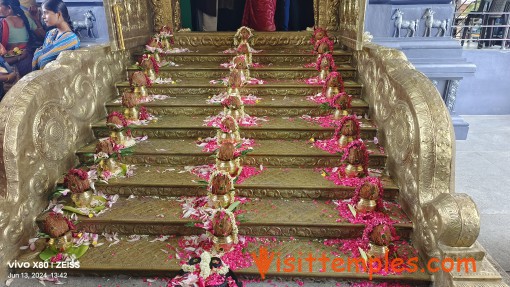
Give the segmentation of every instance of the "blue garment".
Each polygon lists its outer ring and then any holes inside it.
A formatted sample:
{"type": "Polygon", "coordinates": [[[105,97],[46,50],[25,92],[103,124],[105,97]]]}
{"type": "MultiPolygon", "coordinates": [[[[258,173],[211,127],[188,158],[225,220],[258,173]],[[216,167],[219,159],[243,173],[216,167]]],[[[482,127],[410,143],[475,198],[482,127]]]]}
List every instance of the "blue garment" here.
{"type": "Polygon", "coordinates": [[[2,67],[6,69],[7,70],[7,74],[9,74],[13,72],[13,70],[11,66],[5,61],[4,57],[0,56],[0,67],[2,67]]]}
{"type": "Polygon", "coordinates": [[[58,36],[58,31],[56,28],[47,32],[45,40],[42,47],[37,50],[34,54],[32,65],[33,70],[37,70],[42,69],[50,62],[55,60],[62,51],[69,50],[74,50],[79,48],[80,44],[80,40],[76,34],[72,32],[65,32],[58,36]]]}
{"type": "Polygon", "coordinates": [[[275,21],[276,27],[278,31],[287,31],[289,30],[290,8],[290,0],[277,0],[277,3],[275,17],[275,21]]]}

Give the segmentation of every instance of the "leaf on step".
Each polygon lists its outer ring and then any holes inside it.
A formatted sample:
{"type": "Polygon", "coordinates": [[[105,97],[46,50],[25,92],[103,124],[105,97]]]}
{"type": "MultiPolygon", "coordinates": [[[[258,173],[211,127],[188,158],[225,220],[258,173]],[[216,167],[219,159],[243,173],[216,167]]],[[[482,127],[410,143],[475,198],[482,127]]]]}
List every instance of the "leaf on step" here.
{"type": "Polygon", "coordinates": [[[77,247],[72,247],[68,249],[67,253],[73,255],[75,255],[76,260],[77,259],[84,255],[88,249],[89,247],[89,245],[81,245],[77,247]]]}
{"type": "Polygon", "coordinates": [[[208,182],[204,180],[199,180],[195,182],[197,182],[197,183],[205,185],[208,185],[208,182]]]}
{"type": "Polygon", "coordinates": [[[353,215],[355,218],[357,213],[354,207],[350,204],[348,204],[349,209],[353,215]]]}
{"type": "Polygon", "coordinates": [[[231,212],[233,212],[233,211],[240,203],[240,201],[235,201],[237,202],[232,203],[228,208],[227,210],[231,212]]]}
{"type": "Polygon", "coordinates": [[[368,259],[368,257],[365,251],[360,247],[358,247],[358,249],[362,258],[363,258],[365,265],[367,265],[368,259]]]}
{"type": "Polygon", "coordinates": [[[327,110],[331,109],[330,105],[327,103],[323,103],[318,107],[322,110],[327,110]]]}
{"type": "Polygon", "coordinates": [[[90,215],[89,214],[85,212],[80,210],[77,208],[70,206],[64,206],[62,209],[70,212],[86,216],[90,215]]]}
{"type": "Polygon", "coordinates": [[[44,261],[46,261],[50,259],[52,257],[57,255],[57,253],[58,252],[54,251],[48,247],[39,254],[40,259],[44,261]]]}
{"type": "Polygon", "coordinates": [[[6,280],[5,284],[7,287],[11,285],[11,284],[14,280],[14,278],[9,278],[11,279],[6,280]]]}

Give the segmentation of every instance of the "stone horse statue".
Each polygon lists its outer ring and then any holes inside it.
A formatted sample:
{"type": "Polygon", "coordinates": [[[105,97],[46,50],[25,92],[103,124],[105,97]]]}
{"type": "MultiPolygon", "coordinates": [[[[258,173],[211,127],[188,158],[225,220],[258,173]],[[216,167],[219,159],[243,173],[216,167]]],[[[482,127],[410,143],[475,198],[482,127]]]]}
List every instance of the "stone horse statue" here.
{"type": "Polygon", "coordinates": [[[97,38],[97,36],[95,35],[93,30],[94,26],[94,22],[96,21],[96,17],[95,16],[91,10],[88,10],[88,11],[84,13],[85,19],[84,21],[72,21],[73,27],[76,33],[81,37],[81,35],[80,31],[83,30],[87,30],[87,34],[89,38],[97,38]]]}
{"type": "Polygon", "coordinates": [[[422,19],[426,19],[425,22],[425,26],[424,37],[430,37],[431,35],[431,29],[433,28],[437,28],[438,30],[435,36],[436,38],[440,35],[444,37],[445,36],[446,36],[447,25],[450,20],[451,19],[443,20],[434,20],[433,16],[435,13],[431,8],[427,8],[424,13],[422,17],[422,19]]]}
{"type": "Polygon", "coordinates": [[[400,30],[403,29],[408,29],[407,33],[404,37],[414,37],[418,28],[419,23],[419,19],[414,20],[410,21],[401,19],[403,14],[404,14],[400,9],[396,9],[394,13],[391,18],[391,19],[396,21],[394,22],[395,30],[393,36],[394,37],[400,37],[400,30]]]}

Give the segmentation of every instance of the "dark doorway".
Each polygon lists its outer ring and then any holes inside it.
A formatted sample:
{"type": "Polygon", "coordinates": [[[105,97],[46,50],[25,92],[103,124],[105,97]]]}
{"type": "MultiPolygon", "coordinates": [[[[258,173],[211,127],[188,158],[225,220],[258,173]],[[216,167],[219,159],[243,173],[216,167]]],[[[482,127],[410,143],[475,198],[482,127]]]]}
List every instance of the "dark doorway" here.
{"type": "MultiPolygon", "coordinates": [[[[189,28],[193,31],[235,31],[242,26],[246,3],[249,5],[267,5],[258,0],[181,0],[181,16],[183,28],[189,28]]],[[[299,31],[314,26],[313,0],[274,0],[270,1],[276,7],[259,7],[259,13],[270,13],[274,13],[274,23],[275,31],[299,31]]],[[[260,14],[256,14],[256,17],[260,17],[260,14]]]]}

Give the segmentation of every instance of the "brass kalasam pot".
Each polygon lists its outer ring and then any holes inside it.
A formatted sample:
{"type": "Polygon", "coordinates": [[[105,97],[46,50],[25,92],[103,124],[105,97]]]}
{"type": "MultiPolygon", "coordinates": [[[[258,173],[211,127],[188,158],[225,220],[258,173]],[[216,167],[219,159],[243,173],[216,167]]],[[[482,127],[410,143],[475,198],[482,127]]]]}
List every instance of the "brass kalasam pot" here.
{"type": "Polygon", "coordinates": [[[223,252],[228,252],[232,250],[235,244],[236,240],[236,236],[234,234],[224,237],[220,237],[212,235],[213,247],[218,253],[223,252]]]}
{"type": "Polygon", "coordinates": [[[239,158],[236,158],[236,159],[228,161],[223,161],[219,159],[216,159],[216,168],[219,170],[228,172],[231,176],[235,178],[236,177],[240,174],[242,169],[239,158]]]}
{"type": "Polygon", "coordinates": [[[123,131],[120,131],[112,130],[110,134],[110,139],[116,143],[118,144],[125,145],[125,143],[127,140],[127,138],[123,131]]]}
{"type": "Polygon", "coordinates": [[[243,106],[239,109],[230,109],[226,107],[224,109],[224,114],[227,116],[231,116],[237,121],[241,120],[245,115],[244,110],[244,106],[243,106]]]}
{"type": "Polygon", "coordinates": [[[106,166],[109,171],[113,174],[115,174],[120,171],[122,170],[121,166],[111,157],[106,160],[106,166]]]}
{"type": "Polygon", "coordinates": [[[91,190],[87,190],[87,191],[80,193],[72,193],[71,198],[72,200],[78,208],[87,207],[89,207],[91,202],[93,198],[93,194],[91,190]]]}
{"type": "Polygon", "coordinates": [[[148,96],[148,92],[146,87],[144,86],[135,86],[134,88],[134,92],[139,100],[140,100],[147,97],[148,96]]]}
{"type": "Polygon", "coordinates": [[[350,177],[352,178],[357,177],[361,177],[363,174],[363,169],[362,165],[354,165],[348,164],[345,169],[345,173],[346,177],[350,177]]]}
{"type": "Polygon", "coordinates": [[[170,49],[171,47],[171,46],[170,42],[168,38],[165,37],[161,39],[161,42],[163,49],[170,49]]]}
{"type": "Polygon", "coordinates": [[[210,193],[208,195],[210,205],[215,209],[224,208],[228,208],[234,201],[234,197],[233,193],[230,192],[224,195],[217,195],[210,193]]]}
{"type": "Polygon", "coordinates": [[[154,69],[146,69],[144,70],[144,74],[146,74],[149,79],[153,81],[156,80],[157,77],[154,69]]]}
{"type": "Polygon", "coordinates": [[[55,252],[61,253],[65,253],[67,250],[73,246],[72,237],[72,233],[73,232],[69,231],[63,235],[57,238],[50,238],[47,243],[49,248],[55,252]]]}
{"type": "Polygon", "coordinates": [[[321,70],[319,75],[319,79],[322,80],[326,80],[330,72],[328,71],[330,70],[322,69],[321,70]]]}
{"type": "Polygon", "coordinates": [[[328,87],[326,91],[326,93],[325,97],[329,99],[331,99],[340,92],[338,87],[328,87]]]}
{"type": "Polygon", "coordinates": [[[238,130],[233,132],[227,133],[229,132],[224,132],[220,130],[217,131],[217,136],[216,136],[218,143],[218,145],[221,145],[224,141],[228,141],[233,142],[236,144],[240,143],[241,141],[240,134],[238,130]]]}
{"type": "Polygon", "coordinates": [[[235,88],[229,87],[227,92],[230,96],[230,94],[234,94],[239,95],[239,88],[235,88]]]}
{"type": "Polygon", "coordinates": [[[159,54],[160,53],[154,53],[152,54],[154,58],[156,61],[156,62],[160,63],[161,62],[161,58],[159,54]]]}
{"type": "Polygon", "coordinates": [[[338,145],[340,148],[344,148],[348,146],[354,139],[352,136],[349,136],[341,135],[339,139],[338,140],[338,145]]]}
{"type": "Polygon", "coordinates": [[[389,248],[386,246],[381,246],[371,243],[369,243],[369,248],[367,252],[367,255],[372,258],[384,258],[386,253],[390,252],[389,251],[389,248]]]}
{"type": "Polygon", "coordinates": [[[377,204],[376,200],[370,200],[362,198],[361,197],[356,206],[356,210],[359,212],[364,213],[372,212],[376,209],[377,205],[377,204]]]}
{"type": "Polygon", "coordinates": [[[137,121],[139,118],[139,112],[136,106],[131,108],[125,108],[123,113],[126,119],[134,121],[137,121]]]}
{"type": "Polygon", "coordinates": [[[333,115],[333,116],[335,120],[339,120],[343,118],[344,116],[348,116],[349,114],[350,113],[346,110],[336,109],[333,115]]]}
{"type": "Polygon", "coordinates": [[[249,69],[241,69],[240,71],[241,77],[244,77],[247,82],[250,78],[250,73],[249,69]]]}

